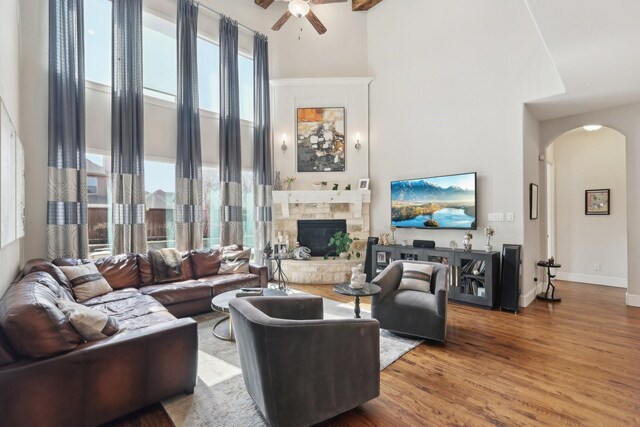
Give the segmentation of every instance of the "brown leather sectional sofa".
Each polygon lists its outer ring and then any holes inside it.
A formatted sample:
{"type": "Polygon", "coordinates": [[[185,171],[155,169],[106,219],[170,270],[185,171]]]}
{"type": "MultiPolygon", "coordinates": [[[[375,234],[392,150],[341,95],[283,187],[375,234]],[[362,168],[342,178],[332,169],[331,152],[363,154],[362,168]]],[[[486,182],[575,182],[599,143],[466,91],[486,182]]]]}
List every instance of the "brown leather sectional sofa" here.
{"type": "Polygon", "coordinates": [[[29,261],[0,301],[0,425],[15,426],[89,426],[101,424],[178,393],[192,393],[196,382],[198,342],[196,322],[189,318],[179,318],[209,311],[212,296],[226,291],[249,286],[267,286],[267,267],[250,266],[250,273],[218,275],[215,266],[219,261],[220,251],[183,252],[182,280],[165,284],[156,284],[147,255],[135,254],[114,256],[97,260],[57,259],[53,263],[39,259],[29,261]],[[55,303],[59,299],[74,301],[72,286],[57,265],[74,265],[93,261],[114,290],[110,293],[87,300],[83,303],[117,318],[121,331],[111,337],[85,343],[55,303]]]}

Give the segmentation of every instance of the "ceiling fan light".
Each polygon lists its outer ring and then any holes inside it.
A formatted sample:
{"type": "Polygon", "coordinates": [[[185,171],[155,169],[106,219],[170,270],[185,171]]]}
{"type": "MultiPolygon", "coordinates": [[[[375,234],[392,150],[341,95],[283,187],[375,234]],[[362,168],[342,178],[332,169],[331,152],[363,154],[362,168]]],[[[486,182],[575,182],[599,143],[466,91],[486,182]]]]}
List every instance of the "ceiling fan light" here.
{"type": "Polygon", "coordinates": [[[307,15],[310,9],[309,2],[302,0],[291,0],[289,3],[288,8],[291,14],[299,18],[307,15]]]}

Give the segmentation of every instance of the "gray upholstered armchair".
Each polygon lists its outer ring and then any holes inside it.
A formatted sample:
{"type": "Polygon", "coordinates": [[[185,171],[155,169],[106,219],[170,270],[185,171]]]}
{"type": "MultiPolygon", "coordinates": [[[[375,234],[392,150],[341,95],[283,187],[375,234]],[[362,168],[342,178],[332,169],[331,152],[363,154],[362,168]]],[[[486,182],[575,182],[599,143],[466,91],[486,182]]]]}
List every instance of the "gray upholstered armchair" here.
{"type": "Polygon", "coordinates": [[[381,293],[372,297],[372,317],[380,321],[380,327],[402,335],[410,335],[443,342],[446,340],[447,318],[448,266],[443,264],[426,262],[410,261],[414,263],[429,264],[433,265],[433,272],[431,278],[431,293],[398,288],[403,275],[403,261],[395,261],[385,268],[372,282],[382,288],[381,293]]]}
{"type": "Polygon", "coordinates": [[[380,369],[379,350],[379,323],[372,319],[323,319],[323,300],[319,297],[250,297],[233,299],[230,303],[230,307],[244,380],[248,391],[265,418],[273,426],[301,426],[315,424],[358,406],[363,403],[379,396],[380,369]]]}

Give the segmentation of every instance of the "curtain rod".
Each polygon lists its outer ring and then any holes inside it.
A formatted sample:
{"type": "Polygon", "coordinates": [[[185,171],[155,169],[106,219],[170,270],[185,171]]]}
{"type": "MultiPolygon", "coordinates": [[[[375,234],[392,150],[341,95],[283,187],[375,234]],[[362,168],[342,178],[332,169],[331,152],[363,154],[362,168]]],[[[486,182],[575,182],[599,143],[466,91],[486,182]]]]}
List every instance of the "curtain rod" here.
{"type": "MultiPolygon", "coordinates": [[[[204,9],[220,16],[223,16],[223,14],[201,3],[198,3],[198,7],[204,9]]],[[[261,33],[253,29],[238,22],[238,26],[252,33],[257,34],[261,34],[261,33]]]]}

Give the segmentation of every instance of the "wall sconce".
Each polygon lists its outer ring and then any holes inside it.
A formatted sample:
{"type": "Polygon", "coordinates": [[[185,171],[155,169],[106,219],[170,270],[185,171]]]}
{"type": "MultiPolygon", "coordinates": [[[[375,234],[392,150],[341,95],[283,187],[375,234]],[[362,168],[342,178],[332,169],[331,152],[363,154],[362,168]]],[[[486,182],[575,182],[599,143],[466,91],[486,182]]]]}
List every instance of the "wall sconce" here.
{"type": "Polygon", "coordinates": [[[355,145],[356,150],[358,150],[358,151],[362,148],[362,144],[360,142],[360,134],[358,131],[356,134],[356,139],[357,141],[355,145]]]}
{"type": "Polygon", "coordinates": [[[284,153],[287,149],[288,148],[286,144],[286,133],[283,133],[282,136],[282,142],[281,149],[283,153],[284,155],[284,153]]]}

